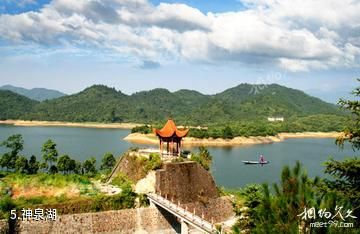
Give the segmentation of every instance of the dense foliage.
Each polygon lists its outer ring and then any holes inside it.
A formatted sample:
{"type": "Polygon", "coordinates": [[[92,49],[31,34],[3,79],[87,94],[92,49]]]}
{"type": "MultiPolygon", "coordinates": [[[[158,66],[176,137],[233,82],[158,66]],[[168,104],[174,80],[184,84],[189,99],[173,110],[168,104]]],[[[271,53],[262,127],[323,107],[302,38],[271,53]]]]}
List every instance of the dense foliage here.
{"type": "MultiPolygon", "coordinates": [[[[348,199],[354,210],[355,216],[358,217],[357,221],[357,225],[360,226],[360,160],[357,154],[354,156],[356,157],[347,159],[343,161],[337,161],[332,159],[327,162],[325,172],[332,175],[333,179],[325,179],[328,190],[334,192],[343,199],[348,199]]],[[[360,87],[358,87],[352,92],[358,100],[347,100],[341,99],[339,102],[342,108],[351,112],[350,120],[347,123],[347,125],[344,130],[344,134],[339,137],[336,142],[340,147],[344,147],[344,142],[348,141],[353,149],[357,153],[360,149],[360,102],[358,99],[360,96],[360,87]]]]}
{"type": "Polygon", "coordinates": [[[131,133],[138,133],[147,134],[152,132],[151,126],[147,125],[143,125],[141,126],[137,126],[133,128],[132,127],[131,133]]]}
{"type": "MultiPolygon", "coordinates": [[[[20,113],[16,114],[14,118],[33,120],[49,120],[79,122],[134,122],[156,124],[162,123],[169,117],[174,117],[180,125],[189,125],[224,126],[229,125],[240,126],[245,123],[259,128],[265,123],[265,129],[253,130],[255,132],[271,132],[275,130],[273,126],[267,122],[267,117],[284,117],[286,122],[284,128],[294,126],[295,130],[303,128],[308,128],[315,131],[324,128],[337,129],[344,114],[337,106],[324,102],[317,98],[312,97],[300,91],[273,84],[267,86],[257,93],[252,92],[254,85],[242,84],[215,95],[204,95],[195,91],[182,90],[172,93],[165,89],[157,89],[135,93],[129,96],[106,86],[98,85],[92,86],[77,94],[66,96],[32,105],[20,113]],[[331,118],[331,124],[320,125],[318,120],[324,122],[323,118],[331,118]]],[[[6,113],[3,118],[9,118],[7,114],[14,114],[10,109],[23,104],[22,100],[17,103],[13,101],[11,106],[8,102],[1,104],[7,106],[6,113]]],[[[226,131],[221,133],[231,138],[231,132],[226,131]]],[[[147,128],[137,130],[147,132],[147,128]]],[[[235,128],[234,133],[238,134],[235,128]]]]}
{"type": "Polygon", "coordinates": [[[23,150],[23,146],[24,142],[22,137],[20,134],[16,134],[11,136],[6,140],[1,143],[0,146],[3,146],[9,149],[10,151],[4,154],[0,157],[0,167],[6,168],[9,169],[13,169],[18,165],[16,164],[20,164],[18,161],[19,157],[19,153],[23,150]]]}
{"type": "MultiPolygon", "coordinates": [[[[249,136],[271,136],[281,132],[294,132],[317,131],[325,132],[336,131],[340,131],[344,128],[344,124],[347,120],[346,116],[324,115],[311,115],[313,116],[299,117],[292,117],[282,122],[255,121],[237,122],[230,122],[226,123],[225,127],[222,125],[213,124],[206,129],[191,128],[188,136],[198,138],[218,138],[231,139],[238,136],[248,137],[249,136]]],[[[148,125],[132,128],[132,133],[137,132],[146,134],[151,132],[152,126],[148,125]]],[[[158,127],[162,125],[157,125],[153,127],[158,127]]]]}
{"type": "Polygon", "coordinates": [[[0,90],[0,120],[13,119],[19,119],[23,118],[24,114],[30,112],[38,102],[30,99],[18,94],[16,94],[10,91],[0,90]]]}
{"type": "MultiPolygon", "coordinates": [[[[326,162],[325,167],[325,173],[332,175],[332,179],[325,178],[326,187],[325,191],[336,192],[337,196],[342,198],[348,200],[351,206],[356,217],[360,217],[360,160],[357,156],[353,158],[346,159],[343,161],[337,161],[332,159],[326,162]]],[[[357,222],[359,227],[360,221],[358,218],[357,222]]]]}
{"type": "Polygon", "coordinates": [[[101,164],[100,169],[108,172],[115,166],[116,162],[116,160],[112,153],[108,153],[110,152],[106,153],[103,157],[101,164]]]}
{"type": "Polygon", "coordinates": [[[340,223],[353,223],[355,228],[345,229],[349,233],[356,233],[356,227],[358,227],[358,222],[356,218],[356,208],[349,198],[340,196],[334,190],[327,188],[320,178],[310,179],[304,170],[298,162],[292,170],[286,166],[283,169],[281,175],[281,183],[273,185],[273,193],[271,193],[268,185],[264,183],[262,187],[251,185],[243,190],[242,194],[245,198],[245,205],[249,209],[234,209],[238,214],[249,218],[240,219],[234,227],[234,232],[238,232],[243,229],[250,229],[252,233],[337,233],[340,223]],[[323,222],[328,224],[321,227],[310,226],[310,223],[323,222]],[[324,216],[325,212],[332,216],[324,216]],[[333,222],[334,226],[328,223],[333,222]],[[316,213],[311,213],[313,209],[316,213]],[[341,216],[336,212],[341,212],[341,216]]]}
{"type": "MultiPolygon", "coordinates": [[[[343,147],[343,145],[345,141],[349,141],[354,149],[360,150],[360,100],[359,102],[360,94],[360,87],[357,87],[352,93],[354,94],[357,99],[358,100],[348,100],[340,99],[339,103],[341,107],[342,108],[348,111],[350,111],[351,115],[347,125],[344,130],[344,135],[340,136],[337,140],[337,144],[343,147]]],[[[360,82],[360,79],[357,80],[360,82]]]]}

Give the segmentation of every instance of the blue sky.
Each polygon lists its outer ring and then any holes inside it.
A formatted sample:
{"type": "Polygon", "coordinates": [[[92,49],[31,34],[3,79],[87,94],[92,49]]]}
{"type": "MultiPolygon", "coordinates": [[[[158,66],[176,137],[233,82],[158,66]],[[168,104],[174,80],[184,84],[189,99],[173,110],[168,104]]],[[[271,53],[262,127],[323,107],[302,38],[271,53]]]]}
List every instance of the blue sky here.
{"type": "Polygon", "coordinates": [[[225,0],[201,1],[93,0],[40,0],[5,0],[0,2],[0,86],[7,84],[28,88],[45,87],[59,90],[69,94],[77,92],[93,84],[103,84],[111,86],[129,94],[138,91],[161,87],[174,91],[180,89],[194,89],[207,94],[217,93],[241,83],[277,83],[298,89],[332,102],[346,95],[358,85],[356,78],[360,78],[360,16],[360,3],[349,0],[320,0],[315,3],[311,0],[277,1],[250,0],[238,1],[225,0]]]}
{"type": "Polygon", "coordinates": [[[172,0],[167,1],[155,0],[150,1],[155,5],[157,5],[161,3],[161,2],[170,3],[183,3],[198,9],[204,13],[211,12],[217,13],[220,12],[238,11],[244,9],[244,6],[241,1],[235,0],[186,0],[182,1],[172,0]]]}
{"type": "MultiPolygon", "coordinates": [[[[240,2],[242,1],[234,0],[185,0],[181,1],[173,0],[164,1],[158,0],[152,0],[151,3],[158,6],[161,2],[166,3],[179,3],[186,4],[193,7],[198,9],[205,13],[210,12],[221,12],[236,11],[240,10],[244,8],[244,5],[240,2]]],[[[49,0],[24,1],[22,0],[2,0],[0,3],[0,13],[13,14],[18,14],[23,12],[32,11],[37,11],[42,8],[46,4],[52,2],[49,0]]]]}
{"type": "Polygon", "coordinates": [[[34,11],[40,10],[42,6],[49,3],[51,1],[49,0],[38,0],[34,1],[30,0],[26,1],[22,0],[2,0],[0,3],[0,13],[5,14],[18,14],[23,12],[34,11]]]}

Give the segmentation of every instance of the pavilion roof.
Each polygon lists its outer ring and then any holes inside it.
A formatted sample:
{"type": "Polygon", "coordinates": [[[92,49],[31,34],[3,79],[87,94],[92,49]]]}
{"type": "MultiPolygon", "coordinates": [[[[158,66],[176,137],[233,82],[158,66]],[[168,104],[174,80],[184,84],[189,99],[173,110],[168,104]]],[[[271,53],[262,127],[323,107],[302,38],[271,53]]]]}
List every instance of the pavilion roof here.
{"type": "Polygon", "coordinates": [[[175,122],[171,119],[168,119],[168,120],[162,129],[156,129],[154,128],[153,130],[155,134],[161,137],[171,137],[175,135],[178,137],[184,137],[188,134],[189,130],[190,129],[186,129],[182,130],[177,129],[175,122]]]}

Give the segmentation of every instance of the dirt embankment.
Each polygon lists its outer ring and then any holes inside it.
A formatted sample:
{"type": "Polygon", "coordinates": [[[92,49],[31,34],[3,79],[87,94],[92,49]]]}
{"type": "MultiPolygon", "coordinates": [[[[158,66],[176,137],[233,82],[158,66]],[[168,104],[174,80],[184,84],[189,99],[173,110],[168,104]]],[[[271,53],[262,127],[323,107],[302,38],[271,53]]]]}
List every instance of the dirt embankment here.
{"type": "MultiPolygon", "coordinates": [[[[215,138],[202,139],[190,137],[183,138],[182,144],[186,146],[197,146],[201,145],[210,146],[228,146],[241,145],[262,144],[266,144],[270,143],[279,142],[289,138],[336,138],[341,134],[337,132],[301,132],[299,133],[280,133],[275,136],[262,136],[240,137],[236,137],[232,139],[219,139],[221,138],[213,139],[215,138]]],[[[158,139],[152,134],[148,134],[132,133],[123,139],[134,143],[145,144],[151,144],[155,145],[159,144],[158,139]]]]}
{"type": "Polygon", "coordinates": [[[28,127],[34,126],[32,127],[39,126],[43,126],[64,127],[75,127],[96,128],[106,128],[113,129],[111,128],[122,129],[131,129],[137,126],[139,126],[142,124],[130,123],[94,123],[90,122],[82,123],[67,122],[55,121],[36,121],[16,120],[0,120],[0,124],[6,124],[18,126],[30,126],[28,127]]]}

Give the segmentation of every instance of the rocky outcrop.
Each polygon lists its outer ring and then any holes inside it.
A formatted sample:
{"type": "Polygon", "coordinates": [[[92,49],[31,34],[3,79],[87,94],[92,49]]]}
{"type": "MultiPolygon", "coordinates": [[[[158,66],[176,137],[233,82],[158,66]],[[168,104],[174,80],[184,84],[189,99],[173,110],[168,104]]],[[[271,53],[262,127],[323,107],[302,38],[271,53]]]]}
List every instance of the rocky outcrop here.
{"type": "Polygon", "coordinates": [[[187,162],[173,163],[168,163],[164,164],[163,169],[157,170],[156,173],[156,193],[161,195],[175,202],[185,203],[198,202],[206,203],[210,199],[218,198],[219,196],[215,183],[210,173],[197,163],[192,161],[187,162]]]}
{"type": "Polygon", "coordinates": [[[145,178],[142,179],[138,181],[138,182],[135,186],[135,192],[139,194],[155,193],[156,176],[156,172],[154,171],[150,171],[145,178]]]}
{"type": "Polygon", "coordinates": [[[146,177],[148,170],[146,170],[145,165],[145,161],[140,157],[138,153],[134,151],[130,151],[125,153],[124,154],[117,163],[110,175],[109,180],[110,180],[115,177],[120,173],[124,174],[126,176],[132,181],[136,183],[138,181],[146,177]]]}

